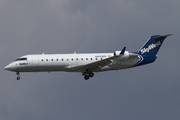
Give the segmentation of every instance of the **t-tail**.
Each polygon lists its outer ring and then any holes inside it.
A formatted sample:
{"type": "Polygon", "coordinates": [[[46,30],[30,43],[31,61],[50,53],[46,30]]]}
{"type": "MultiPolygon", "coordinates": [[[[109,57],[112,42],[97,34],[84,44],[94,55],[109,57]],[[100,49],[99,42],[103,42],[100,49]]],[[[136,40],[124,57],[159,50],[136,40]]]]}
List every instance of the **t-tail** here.
{"type": "Polygon", "coordinates": [[[169,36],[173,34],[168,34],[166,35],[162,35],[164,36],[159,35],[155,35],[150,37],[148,41],[142,46],[138,52],[138,54],[145,55],[147,55],[156,56],[162,44],[165,39],[165,37],[166,39],[168,35],[169,36]]]}
{"type": "Polygon", "coordinates": [[[157,54],[160,48],[163,43],[163,42],[165,39],[166,38],[171,35],[173,34],[168,34],[166,35],[157,35],[151,36],[147,42],[142,46],[138,52],[136,52],[139,56],[140,57],[140,61],[134,66],[137,66],[147,64],[155,61],[155,60],[157,56],[157,54]]]}

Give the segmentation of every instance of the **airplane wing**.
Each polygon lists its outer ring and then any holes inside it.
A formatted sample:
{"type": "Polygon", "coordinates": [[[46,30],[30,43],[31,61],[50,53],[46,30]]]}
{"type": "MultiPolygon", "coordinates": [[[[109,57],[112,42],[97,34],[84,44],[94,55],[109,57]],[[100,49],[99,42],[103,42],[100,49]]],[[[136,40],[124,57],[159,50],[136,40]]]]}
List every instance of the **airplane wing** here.
{"type": "Polygon", "coordinates": [[[71,71],[76,71],[84,73],[87,69],[91,70],[92,71],[98,71],[102,68],[111,63],[112,63],[113,60],[118,58],[124,55],[124,54],[126,47],[124,47],[120,54],[117,56],[110,57],[99,61],[84,65],[80,66],[74,67],[71,68],[71,71]]]}
{"type": "Polygon", "coordinates": [[[83,72],[87,70],[88,69],[92,71],[97,71],[104,67],[105,66],[111,63],[112,61],[113,60],[123,55],[118,55],[120,56],[115,56],[105,59],[99,61],[84,65],[80,66],[74,67],[71,68],[72,71],[76,71],[83,72]]]}

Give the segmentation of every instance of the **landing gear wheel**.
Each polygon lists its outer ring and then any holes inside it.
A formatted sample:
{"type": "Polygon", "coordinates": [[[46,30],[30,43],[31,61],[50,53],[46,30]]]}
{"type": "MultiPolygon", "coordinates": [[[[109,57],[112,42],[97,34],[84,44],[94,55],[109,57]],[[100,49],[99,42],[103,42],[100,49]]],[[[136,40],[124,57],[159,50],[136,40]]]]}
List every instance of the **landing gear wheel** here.
{"type": "Polygon", "coordinates": [[[93,77],[94,75],[94,73],[92,71],[90,74],[89,72],[89,77],[93,77]]]}
{"type": "Polygon", "coordinates": [[[20,73],[18,72],[16,72],[17,76],[17,80],[20,80],[20,73]]]}
{"type": "Polygon", "coordinates": [[[17,77],[17,80],[20,80],[20,77],[17,77]]]}
{"type": "Polygon", "coordinates": [[[85,75],[84,78],[86,80],[90,79],[89,78],[89,75],[85,75]]]}

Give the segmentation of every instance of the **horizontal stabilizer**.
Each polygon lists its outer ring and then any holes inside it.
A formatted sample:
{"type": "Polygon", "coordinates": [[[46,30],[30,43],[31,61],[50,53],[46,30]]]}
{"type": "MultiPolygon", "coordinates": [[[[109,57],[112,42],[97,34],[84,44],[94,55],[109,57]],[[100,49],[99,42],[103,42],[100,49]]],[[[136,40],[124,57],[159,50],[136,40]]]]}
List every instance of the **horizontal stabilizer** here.
{"type": "Polygon", "coordinates": [[[172,35],[174,34],[168,34],[167,35],[157,36],[159,37],[155,37],[153,38],[157,39],[165,38],[172,35]]]}

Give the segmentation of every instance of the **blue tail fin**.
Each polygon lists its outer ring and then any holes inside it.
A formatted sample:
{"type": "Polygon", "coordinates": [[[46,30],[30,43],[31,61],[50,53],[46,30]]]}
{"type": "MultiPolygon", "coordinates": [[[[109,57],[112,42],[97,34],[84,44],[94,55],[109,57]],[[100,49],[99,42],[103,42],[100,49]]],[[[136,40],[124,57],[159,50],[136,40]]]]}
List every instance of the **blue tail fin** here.
{"type": "Polygon", "coordinates": [[[166,37],[171,35],[173,34],[170,34],[166,35],[162,35],[164,36],[159,35],[151,36],[147,42],[142,46],[138,52],[139,54],[143,55],[147,55],[156,56],[156,55],[158,52],[162,44],[166,37]]]}

